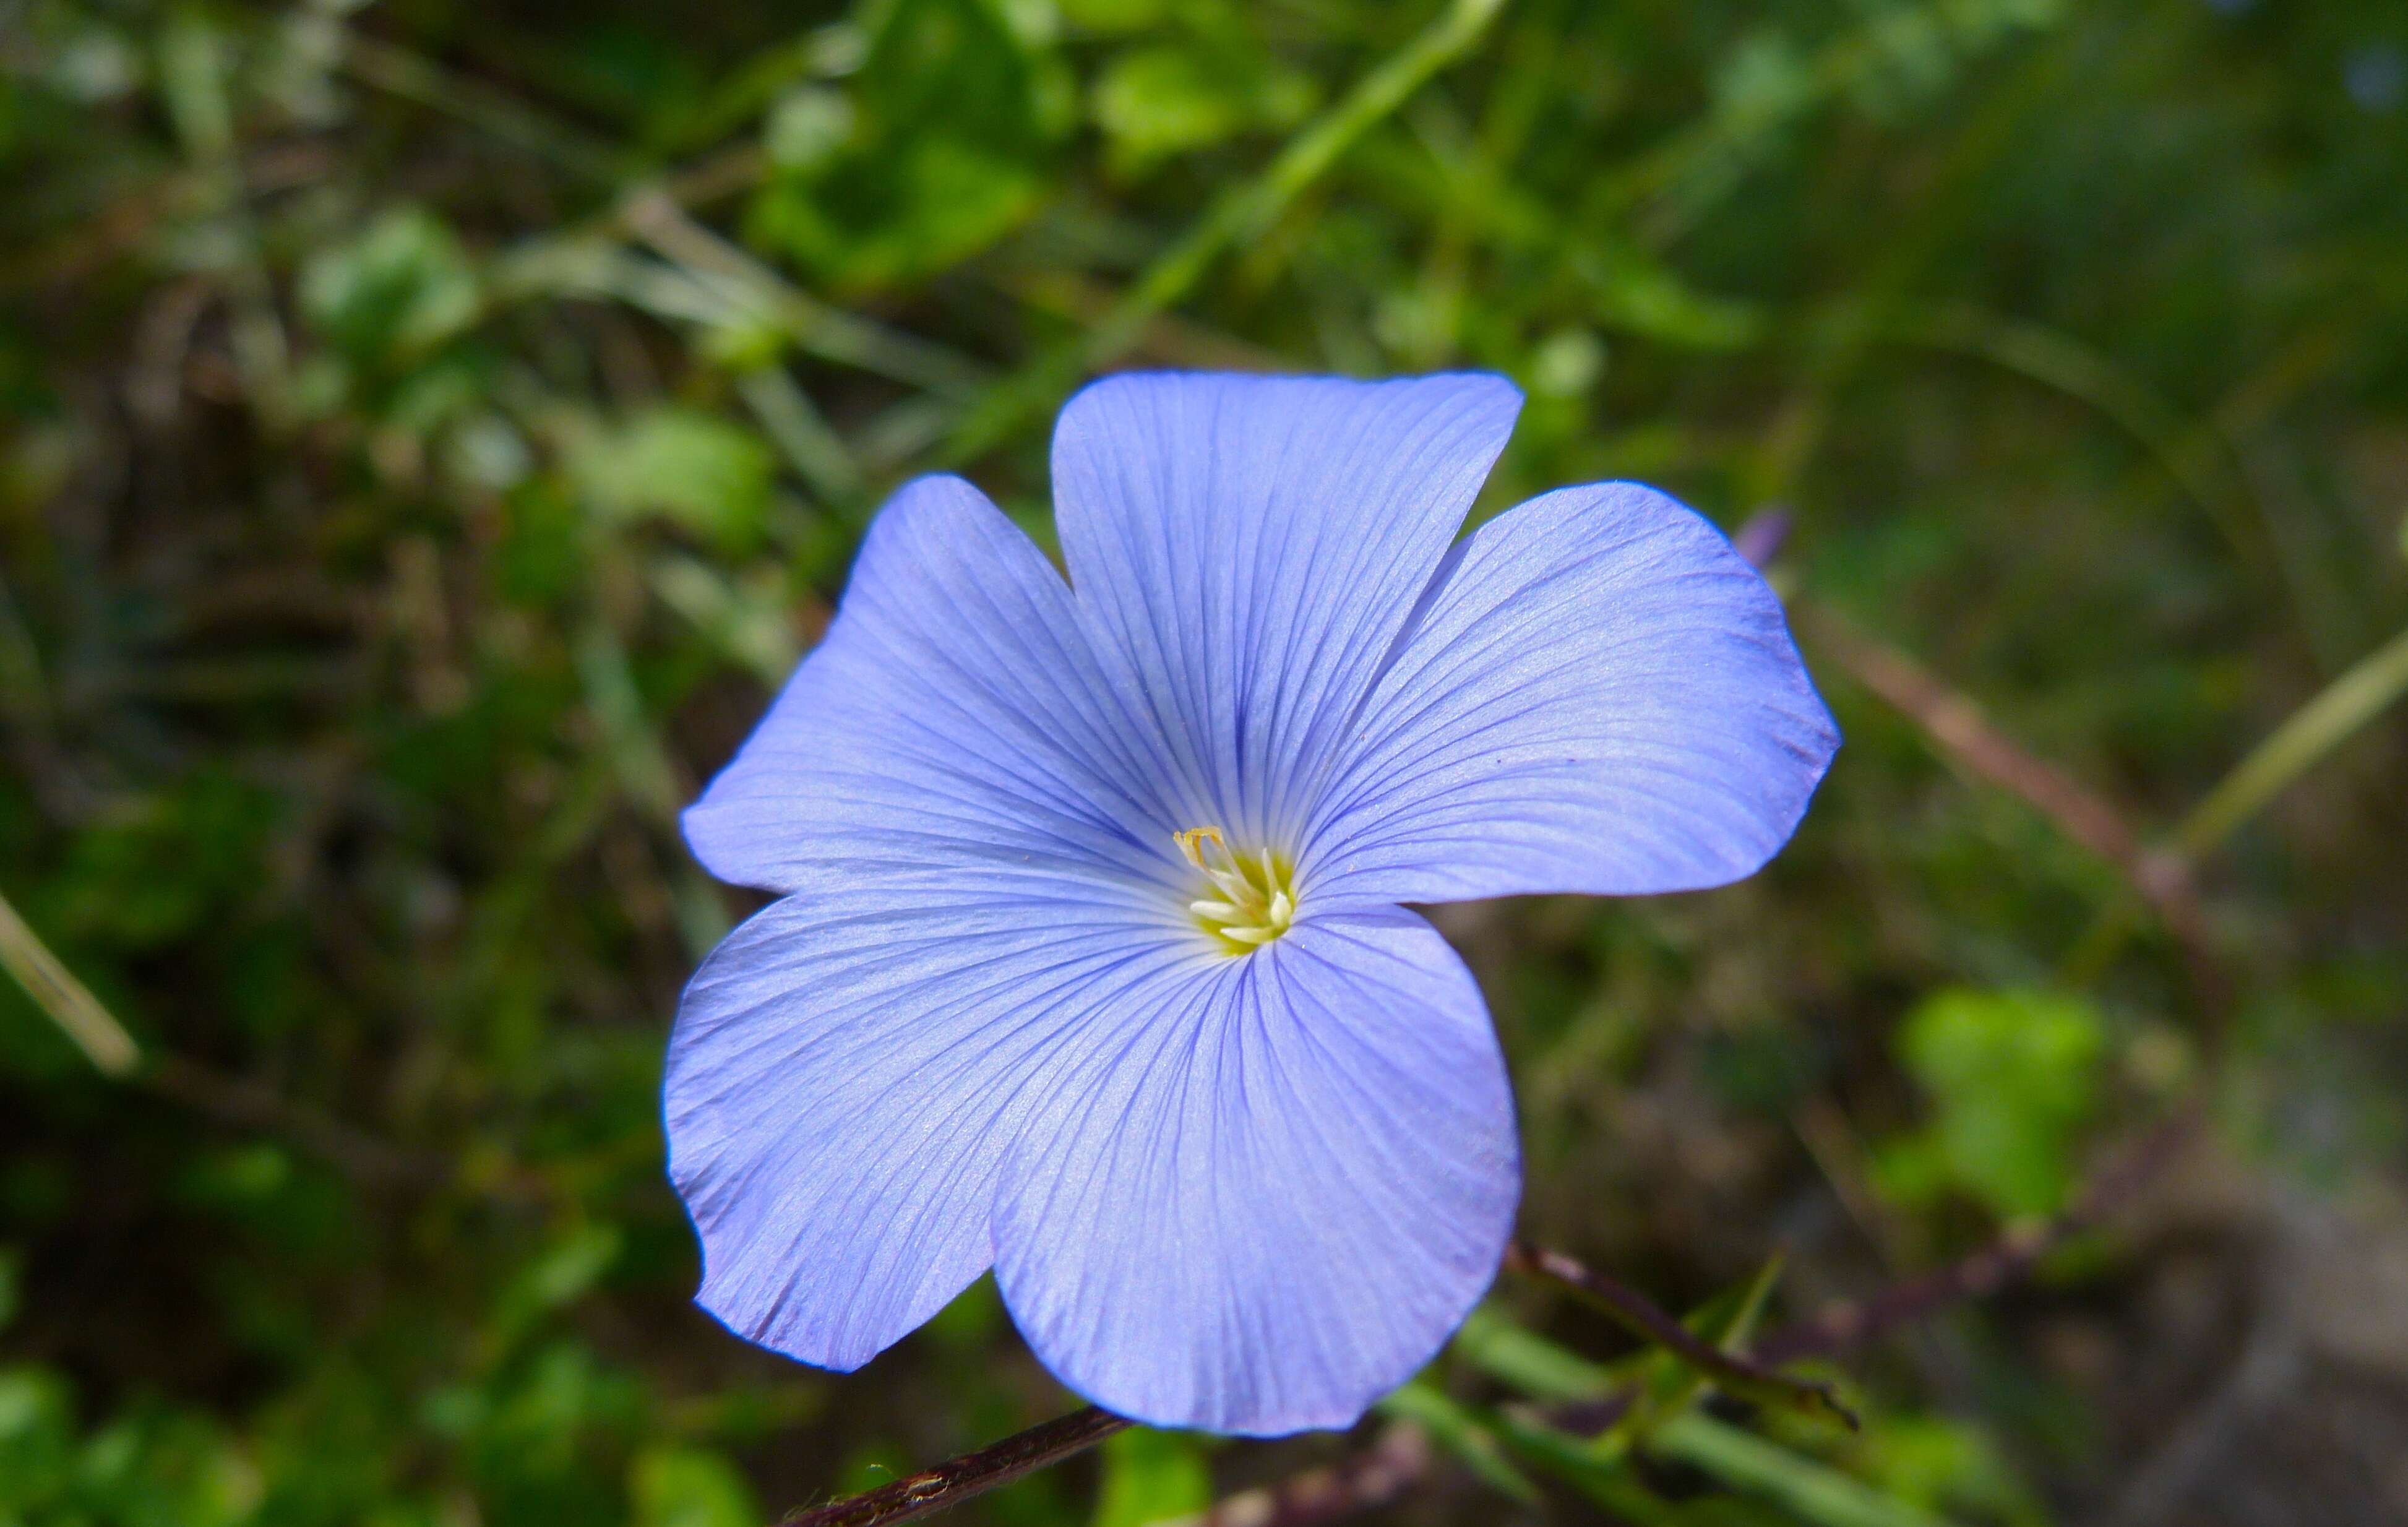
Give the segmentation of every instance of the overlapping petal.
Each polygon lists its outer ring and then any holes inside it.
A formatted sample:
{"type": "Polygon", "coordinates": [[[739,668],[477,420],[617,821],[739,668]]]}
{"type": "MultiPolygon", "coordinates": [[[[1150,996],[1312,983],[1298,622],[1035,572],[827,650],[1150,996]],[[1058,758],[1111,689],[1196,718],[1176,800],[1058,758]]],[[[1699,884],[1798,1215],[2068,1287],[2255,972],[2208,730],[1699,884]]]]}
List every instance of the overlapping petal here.
{"type": "Polygon", "coordinates": [[[1293,829],[1304,811],[1301,796],[1319,776],[1511,432],[1520,396],[1502,378],[1469,373],[1371,383],[1341,380],[1167,373],[1114,376],[1084,389],[1062,411],[1052,450],[1055,510],[1066,563],[1097,649],[1123,655],[1164,736],[1173,741],[1184,825],[1209,821],[1257,843],[1293,829]]]}
{"type": "Polygon", "coordinates": [[[990,1264],[995,1188],[1016,1132],[1057,1103],[1031,1080],[1080,1048],[1081,1036],[1175,1001],[1192,981],[1194,951],[1110,886],[967,872],[947,886],[878,878],[844,895],[796,894],[756,915],[719,946],[689,985],[671,1042],[664,1094],[671,1174],[704,1243],[701,1304],[738,1333],[810,1363],[850,1370],[915,1328],[990,1264]]]}
{"type": "Polygon", "coordinates": [[[1514,1128],[1505,1069],[1475,983],[1444,941],[1414,914],[1392,909],[1313,919],[1248,958],[1216,958],[1168,1002],[1129,1005],[1044,1066],[1034,1087],[1047,1095],[1047,1117],[1007,1168],[996,1217],[997,1280],[1016,1321],[1040,1358],[1071,1386],[1111,1409],[1156,1423],[1261,1434],[1346,1425],[1429,1359],[1494,1277],[1519,1193],[1514,1128]]]}
{"type": "MultiPolygon", "coordinates": [[[[1211,1097],[1217,1142],[1192,1131],[1124,1186],[1254,1162],[1252,1181],[1219,1183],[1213,1207],[1259,1248],[1349,1270],[1354,1294],[1288,1274],[1226,1281],[1211,1312],[1157,1300],[1156,1352],[1193,1381],[1186,1392],[1100,1380],[1163,1421],[1265,1431],[1344,1422],[1427,1358],[1491,1275],[1515,1192],[1509,1093],[1474,987],[1435,933],[1402,913],[1297,930],[1260,959],[1230,960],[1199,937],[1167,884],[1170,819],[1146,788],[1173,773],[1114,659],[1086,645],[1058,574],[974,491],[939,479],[914,484],[881,513],[837,622],[744,750],[688,815],[688,834],[714,870],[792,892],[724,942],[688,987],[672,1044],[665,1095],[672,1174],[704,1241],[703,1305],[748,1338],[825,1367],[854,1367],[922,1322],[1000,1253],[1027,1267],[1061,1226],[1014,1228],[999,1199],[1111,1136],[1141,1143],[1143,1125],[1211,1097]],[[1133,1055],[1202,1044],[1201,1024],[1229,1070],[1115,1070],[1133,1055]],[[1310,1361],[1268,1363],[1214,1320],[1271,1332],[1310,1361]],[[1134,1094],[1125,1119],[1096,1112],[1105,1085],[1134,1094]]],[[[1064,1324],[1046,1291],[1007,1275],[1007,1297],[1059,1340],[1038,1349],[1076,1384],[1099,1347],[1064,1324]]],[[[1200,1248],[1182,1238],[1131,1268],[1176,1266],[1200,1248]]]]}
{"type": "Polygon", "coordinates": [[[1360,747],[1318,805],[1303,855],[1313,866],[1312,895],[1343,902],[1437,901],[1522,893],[1653,894],[1717,886],[1753,872],[1790,837],[1837,744],[1837,733],[1794,648],[1776,596],[1711,526],[1666,496],[1634,483],[1560,489],[1506,512],[1467,540],[1359,719],[1360,747]]]}
{"type": "Polygon", "coordinates": [[[955,477],[924,477],[906,485],[878,515],[860,552],[838,616],[739,753],[682,818],[687,839],[701,861],[722,879],[783,891],[815,887],[834,897],[868,876],[974,863],[1148,877],[1168,871],[1162,785],[1174,771],[1161,739],[1111,655],[1093,651],[1075,615],[1070,590],[1035,545],[977,490],[955,477]]]}
{"type": "Polygon", "coordinates": [[[851,1368],[908,1332],[989,1264],[992,1187],[1010,1126],[1013,1077],[1092,1012],[1135,999],[1168,962],[1178,933],[1166,835],[1145,793],[1168,770],[1157,742],[1124,711],[1123,686],[1084,642],[1065,582],[1025,536],[966,483],[939,477],[911,483],[882,511],[866,540],[838,616],[744,747],[683,819],[696,855],[721,877],[791,892],[714,950],[682,1000],[664,1088],[673,1176],[705,1243],[704,1304],[743,1334],[810,1362],[851,1368]]]}

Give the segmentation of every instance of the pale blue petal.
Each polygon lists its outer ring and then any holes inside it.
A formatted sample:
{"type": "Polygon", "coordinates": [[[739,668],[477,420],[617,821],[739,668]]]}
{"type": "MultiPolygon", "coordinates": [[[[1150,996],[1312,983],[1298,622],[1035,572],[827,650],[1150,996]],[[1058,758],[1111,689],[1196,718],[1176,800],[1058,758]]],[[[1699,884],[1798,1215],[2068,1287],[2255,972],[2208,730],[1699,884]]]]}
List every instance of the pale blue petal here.
{"type": "Polygon", "coordinates": [[[1435,901],[1522,893],[1653,894],[1713,886],[1751,874],[1791,836],[1837,745],[1837,733],[1795,650],[1777,597],[1709,524],[1664,495],[1634,483],[1561,489],[1510,511],[1469,538],[1361,716],[1361,748],[1319,803],[1300,857],[1309,865],[1308,903],[1435,901]]]}
{"type": "Polygon", "coordinates": [[[1052,448],[1055,508],[1065,560],[1097,650],[1123,655],[1163,736],[1173,741],[1181,826],[1215,825],[1251,843],[1293,838],[1312,791],[1511,431],[1520,397],[1502,378],[1465,373],[1366,384],[1339,379],[1164,373],[1118,375],[1089,386],[1063,410],[1052,448]]]}
{"type": "Polygon", "coordinates": [[[722,877],[794,892],[724,941],[687,988],[671,1044],[665,1098],[672,1174],[706,1248],[702,1304],[744,1335],[814,1364],[851,1368],[913,1328],[989,1262],[992,1188],[1014,1118],[1013,1077],[1088,1013],[1143,998],[1150,972],[1196,954],[1197,934],[1177,909],[1167,826],[1148,815],[1145,794],[1167,769],[1123,709],[1119,686],[1086,646],[1063,581],[1025,536],[966,483],[927,478],[902,490],[874,522],[838,617],[747,744],[684,818],[696,855],[722,877]]]}
{"type": "Polygon", "coordinates": [[[996,1222],[996,1275],[1007,1304],[1039,1357],[1068,1385],[1103,1406],[1154,1424],[1255,1434],[1346,1426],[1430,1359],[1495,1275],[1517,1202],[1518,1166],[1508,1080],[1476,987],[1455,955],[1418,915],[1392,909],[1313,919],[1248,957],[1208,956],[1199,979],[1158,988],[1157,1001],[1120,1002],[1036,1072],[1029,1089],[1046,1098],[1001,1186],[996,1222]]]}
{"type": "Polygon", "coordinates": [[[917,1327],[990,1264],[992,1202],[1013,1137],[1033,1112],[1049,1116],[1058,1105],[1050,1089],[1028,1087],[1039,1062],[1084,1053],[1076,1036],[1162,1006],[1193,984],[1194,939],[1174,936],[1124,895],[1066,879],[1045,888],[1026,876],[997,882],[970,866],[945,886],[877,882],[836,898],[808,892],[774,903],[724,940],[688,986],[670,1044],[664,1096],[670,1174],[704,1245],[700,1304],[738,1334],[810,1364],[851,1370],[917,1327]]]}
{"type": "Polygon", "coordinates": [[[1173,771],[1162,742],[1111,656],[1090,650],[1062,578],[1028,539],[968,483],[934,476],[907,484],[880,513],[866,539],[837,618],[740,751],[682,819],[695,856],[721,879],[782,891],[814,887],[835,895],[867,876],[968,862],[1157,880],[1173,867],[1164,783],[1173,771]]]}

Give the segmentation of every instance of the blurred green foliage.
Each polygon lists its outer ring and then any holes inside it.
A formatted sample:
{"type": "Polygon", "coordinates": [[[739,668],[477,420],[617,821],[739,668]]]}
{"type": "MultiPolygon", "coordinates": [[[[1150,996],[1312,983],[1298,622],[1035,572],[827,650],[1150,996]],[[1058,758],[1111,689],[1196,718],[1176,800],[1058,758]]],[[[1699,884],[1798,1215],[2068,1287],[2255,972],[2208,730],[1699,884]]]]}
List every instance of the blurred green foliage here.
{"type": "Polygon", "coordinates": [[[2095,1006],[2079,998],[2036,993],[1949,989],[1931,994],[1901,1022],[1897,1040],[1903,1066],[1930,1098],[1935,1117],[1926,1130],[1896,1142],[1882,1161],[1883,1185],[1891,1196],[1907,1203],[1925,1202],[1948,1186],[1960,1187],[1999,1216],[2011,1219],[2049,1215],[2065,1207],[2079,1168],[2075,1150],[2099,1098],[2097,1070],[2106,1033],[2095,1006]]]}
{"type": "Polygon", "coordinates": [[[1106,1441],[1100,1455],[1101,1472],[1092,1520],[1093,1527],[1142,1527],[1146,1523],[1190,1515],[1211,1506],[1214,1498],[1211,1474],[1200,1439],[1192,1434],[1133,1427],[1106,1441]]]}
{"type": "MultiPolygon", "coordinates": [[[[1795,521],[1778,581],[1803,611],[1838,612],[2159,842],[2274,727],[2408,624],[2408,15],[2340,0],[866,0],[854,7],[13,0],[0,22],[0,891],[146,1049],[134,1082],[106,1080],[13,985],[0,1001],[0,1524],[738,1527],[1001,1435],[1070,1404],[1022,1351],[986,1282],[862,1376],[837,1380],[752,1351],[689,1307],[695,1252],[662,1173],[657,1067],[680,982],[749,902],[686,858],[673,819],[823,627],[867,515],[910,473],[966,469],[1044,540],[1046,416],[1089,369],[1135,364],[1391,372],[1468,364],[1513,375],[1530,403],[1482,513],[1558,483],[1645,477],[1730,527],[1776,504],[1795,521]]],[[[2100,1146],[2199,1085],[2260,1167],[2345,1185],[2401,1163],[2407,750],[2386,670],[2358,670],[2344,721],[2196,843],[2197,925],[2176,929],[2046,807],[2001,788],[1805,629],[1849,744],[1797,843],[1758,880],[1705,897],[1455,909],[1443,921],[1489,991],[1519,1084],[1528,1151],[1526,1230],[1731,1330],[1770,1256],[1787,1252],[1765,1323],[1888,1284],[2066,1203],[2100,1146]]],[[[2095,1509],[2119,1476],[2123,1389],[2028,1335],[2070,1301],[2144,1344],[2135,1247],[2103,1243],[2019,1300],[1950,1311],[1929,1352],[1880,1347],[1848,1367],[1865,1431],[1700,1405],[1695,1376],[1529,1285],[1512,1284],[1392,1408],[1524,1506],[1653,1523],[2032,1523],[2095,1509]],[[1641,1379],[1651,1403],[1598,1443],[1551,1432],[1526,1408],[1641,1379]]],[[[1329,1438],[1260,1449],[1140,1433],[965,1508],[998,1527],[1129,1527],[1341,1454],[1329,1438]]],[[[1432,1492],[1413,1512],[1489,1520],[1497,1496],[1432,1492]]]]}

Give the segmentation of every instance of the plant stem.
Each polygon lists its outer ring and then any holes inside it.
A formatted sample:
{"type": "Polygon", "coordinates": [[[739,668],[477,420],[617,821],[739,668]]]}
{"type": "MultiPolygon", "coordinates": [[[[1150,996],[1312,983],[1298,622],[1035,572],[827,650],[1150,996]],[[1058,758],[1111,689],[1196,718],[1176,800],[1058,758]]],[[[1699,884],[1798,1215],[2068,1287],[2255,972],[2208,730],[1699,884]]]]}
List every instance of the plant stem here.
{"type": "Polygon", "coordinates": [[[1820,1411],[1856,1431],[1860,1423],[1827,1385],[1792,1378],[1749,1360],[1723,1350],[1701,1338],[1633,1289],[1563,1254],[1517,1242],[1507,1249],[1506,1268],[1549,1280],[1574,1291],[1641,1338],[1665,1348],[1737,1397],[1799,1410],[1820,1411]]]}
{"type": "Polygon", "coordinates": [[[101,1073],[111,1077],[129,1076],[140,1063],[142,1054],[136,1042],[89,989],[52,953],[4,897],[0,895],[0,962],[36,1005],[47,1014],[101,1073]]]}
{"type": "Polygon", "coordinates": [[[1088,1406],[1013,1435],[993,1445],[864,1493],[789,1514],[779,1527],[886,1527],[924,1517],[1093,1447],[1133,1423],[1098,1407],[1088,1406]]]}

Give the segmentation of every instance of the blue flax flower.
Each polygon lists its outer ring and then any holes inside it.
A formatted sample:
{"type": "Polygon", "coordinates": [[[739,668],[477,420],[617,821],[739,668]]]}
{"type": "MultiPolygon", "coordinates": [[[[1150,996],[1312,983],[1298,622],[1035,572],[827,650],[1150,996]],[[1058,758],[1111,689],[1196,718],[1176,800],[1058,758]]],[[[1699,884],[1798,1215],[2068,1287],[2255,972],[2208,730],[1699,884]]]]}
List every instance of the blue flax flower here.
{"type": "Polygon", "coordinates": [[[1713,886],[1751,873],[1789,837],[1837,742],[1770,589],[1707,523],[1655,490],[1621,483],[1550,492],[1455,540],[1520,406],[1510,383],[1472,373],[1389,382],[1151,373],[1098,382],[1067,405],[1052,443],[1055,514],[1068,578],[973,486],[934,476],[901,488],[871,526],[837,618],[746,744],[683,819],[694,852],[719,877],[781,893],[711,954],[684,994],[666,1073],[671,1174],[705,1245],[701,1304],[738,1333],[809,1363],[849,1371],[902,1337],[991,1267],[1017,1326],[1054,1375],[1098,1404],[1147,1422],[1263,1435],[1345,1424],[1428,1360],[1493,1278],[1518,1200],[1518,1160],[1510,1085],[1480,992],[1460,959],[1410,904],[1539,892],[1631,895],[1713,886]]]}

